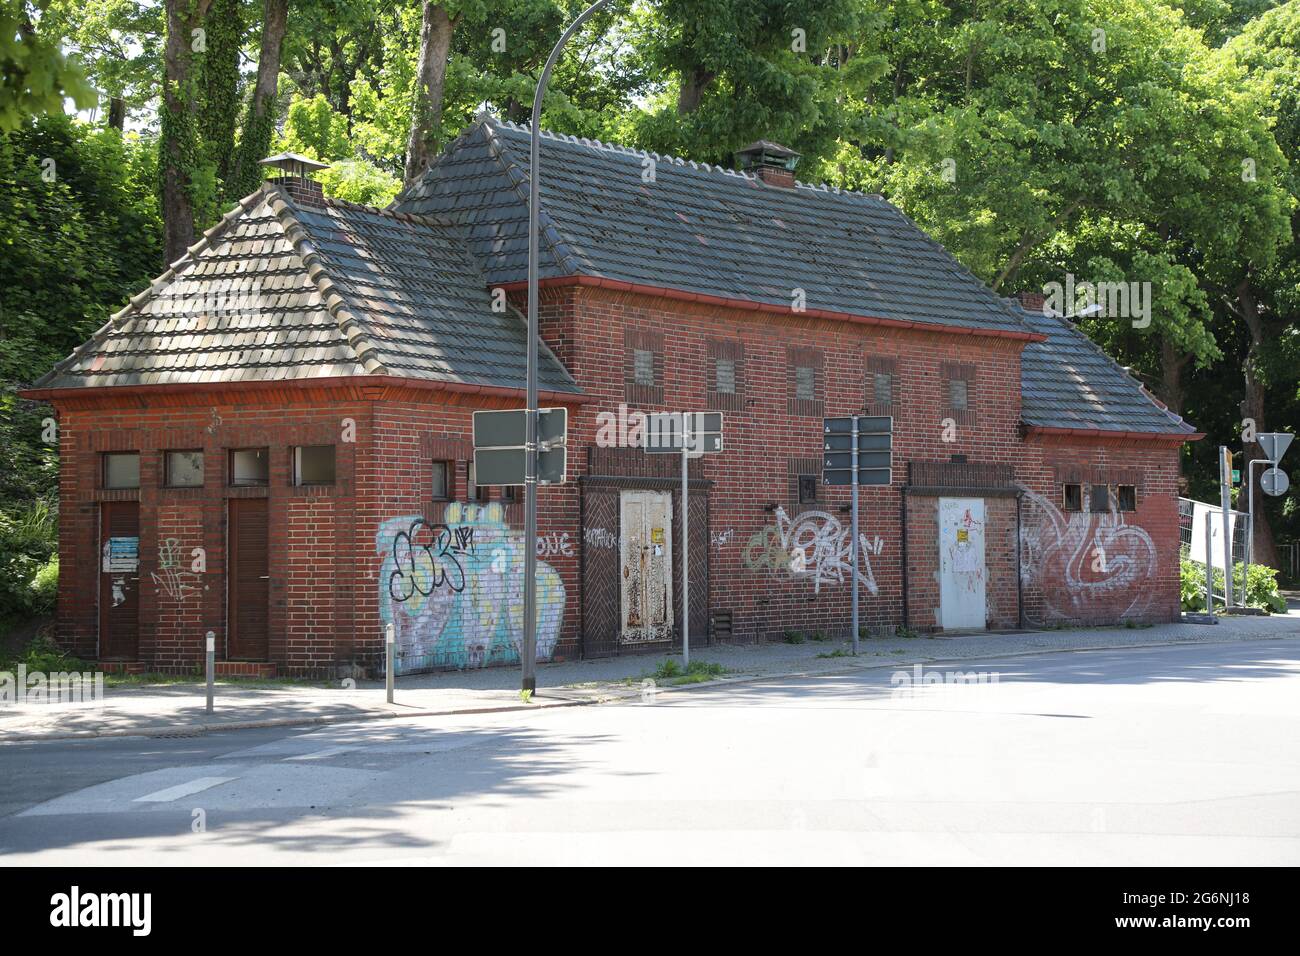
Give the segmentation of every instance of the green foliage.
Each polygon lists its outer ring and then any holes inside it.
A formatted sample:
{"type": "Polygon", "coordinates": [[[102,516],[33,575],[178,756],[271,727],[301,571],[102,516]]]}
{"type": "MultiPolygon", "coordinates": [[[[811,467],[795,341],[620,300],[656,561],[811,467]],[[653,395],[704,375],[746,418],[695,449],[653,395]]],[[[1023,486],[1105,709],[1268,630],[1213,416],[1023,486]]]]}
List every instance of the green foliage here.
{"type": "Polygon", "coordinates": [[[290,101],[283,131],[274,144],[273,152],[290,151],[323,161],[330,161],[351,155],[346,118],[338,113],[321,93],[308,98],[296,93],[290,101]]]}
{"type": "Polygon", "coordinates": [[[364,160],[339,160],[328,169],[320,171],[313,177],[321,183],[326,196],[356,203],[378,207],[385,207],[394,199],[401,187],[401,179],[364,160]]]}
{"type": "Polygon", "coordinates": [[[240,108],[240,58],[244,32],[241,14],[241,0],[212,0],[204,20],[205,50],[197,58],[197,130],[205,150],[205,159],[212,167],[218,180],[224,183],[229,175],[235,152],[235,137],[240,108]]]}
{"type": "Polygon", "coordinates": [[[47,22],[41,14],[43,5],[29,0],[0,0],[0,134],[15,130],[29,117],[45,114],[62,114],[65,97],[73,99],[79,108],[88,108],[95,104],[95,96],[79,65],[65,57],[60,47],[61,36],[53,31],[55,21],[47,22]]]}
{"type": "Polygon", "coordinates": [[[684,667],[675,659],[670,658],[662,661],[650,675],[655,681],[676,686],[706,682],[726,673],[726,668],[720,663],[696,660],[684,667]]]}
{"type": "Polygon", "coordinates": [[[784,642],[788,644],[796,645],[805,643],[805,637],[803,633],[793,630],[786,630],[784,633],[784,642]]]}
{"type": "Polygon", "coordinates": [[[54,673],[67,672],[86,672],[94,669],[91,665],[65,652],[46,636],[37,636],[20,653],[11,659],[0,659],[0,669],[14,671],[20,664],[26,667],[28,672],[54,673]]]}
{"type": "MultiPolygon", "coordinates": [[[[1251,564],[1249,574],[1245,579],[1245,604],[1249,607],[1263,609],[1276,613],[1285,613],[1287,609],[1286,601],[1279,591],[1277,581],[1277,570],[1260,565],[1251,564]]],[[[1205,611],[1205,566],[1184,557],[1180,564],[1180,591],[1183,611],[1205,611]]],[[[1234,601],[1241,592],[1244,570],[1243,563],[1236,563],[1233,572],[1234,601]]],[[[1224,576],[1221,569],[1215,568],[1214,573],[1214,594],[1220,599],[1224,592],[1224,576]]],[[[1222,607],[1221,602],[1216,602],[1217,607],[1222,607]]]]}

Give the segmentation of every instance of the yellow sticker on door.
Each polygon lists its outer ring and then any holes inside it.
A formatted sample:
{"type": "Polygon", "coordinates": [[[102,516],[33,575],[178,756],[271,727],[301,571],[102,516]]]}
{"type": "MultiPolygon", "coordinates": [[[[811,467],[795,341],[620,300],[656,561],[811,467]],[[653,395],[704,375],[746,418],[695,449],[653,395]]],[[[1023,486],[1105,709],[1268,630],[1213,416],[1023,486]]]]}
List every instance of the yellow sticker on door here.
{"type": "Polygon", "coordinates": [[[958,543],[965,543],[969,542],[969,531],[966,529],[957,529],[957,535],[956,539],[958,543]]]}
{"type": "Polygon", "coordinates": [[[653,544],[663,544],[665,539],[664,528],[660,527],[657,527],[652,529],[651,539],[653,544]]]}

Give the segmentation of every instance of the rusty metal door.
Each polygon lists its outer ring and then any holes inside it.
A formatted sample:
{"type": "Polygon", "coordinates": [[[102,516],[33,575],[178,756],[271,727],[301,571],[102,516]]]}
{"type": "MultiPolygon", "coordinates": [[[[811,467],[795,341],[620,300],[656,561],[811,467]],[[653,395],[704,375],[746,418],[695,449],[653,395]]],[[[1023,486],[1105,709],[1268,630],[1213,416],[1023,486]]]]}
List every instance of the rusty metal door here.
{"type": "Polygon", "coordinates": [[[985,507],[983,498],[939,498],[940,585],[940,624],[945,629],[982,629],[986,627],[985,507]]]}
{"type": "Polygon", "coordinates": [[[101,566],[99,596],[100,641],[99,655],[102,660],[135,660],[138,656],[139,576],[139,504],[133,501],[103,502],[101,506],[101,566]]]}
{"type": "Polygon", "coordinates": [[[230,499],[229,524],[228,629],[227,658],[233,660],[264,661],[268,659],[269,613],[268,501],[264,498],[230,499]]]}
{"type": "Polygon", "coordinates": [[[665,492],[645,491],[623,491],[621,497],[621,541],[622,622],[620,640],[627,645],[671,639],[673,626],[672,581],[672,542],[671,495],[665,492]]]}

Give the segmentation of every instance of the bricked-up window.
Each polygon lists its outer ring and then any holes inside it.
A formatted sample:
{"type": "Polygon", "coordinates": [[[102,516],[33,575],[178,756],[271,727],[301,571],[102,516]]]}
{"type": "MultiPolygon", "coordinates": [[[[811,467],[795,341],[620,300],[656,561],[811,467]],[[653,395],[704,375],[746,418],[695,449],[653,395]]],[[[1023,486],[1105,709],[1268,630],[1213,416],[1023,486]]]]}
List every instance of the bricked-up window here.
{"type": "Polygon", "coordinates": [[[898,382],[895,359],[870,355],[865,362],[866,373],[864,406],[867,414],[875,416],[891,416],[895,414],[895,409],[898,399],[898,382]]]}
{"type": "Polygon", "coordinates": [[[1118,485],[1116,491],[1116,499],[1119,512],[1132,512],[1137,510],[1137,502],[1136,487],[1133,485],[1118,485]]]}
{"type": "Polygon", "coordinates": [[[432,464],[431,472],[432,476],[432,500],[439,501],[451,500],[451,481],[452,471],[451,462],[444,460],[434,460],[432,464]]]}
{"type": "Polygon", "coordinates": [[[1106,484],[1093,484],[1090,489],[1089,504],[1090,511],[1094,513],[1105,513],[1110,511],[1109,488],[1106,484]]]}
{"type": "Polygon", "coordinates": [[[135,489],[140,487],[140,457],[138,452],[104,453],[102,462],[103,470],[102,480],[104,489],[135,489]]]}
{"type": "Polygon", "coordinates": [[[294,448],[294,484],[301,486],[317,486],[334,485],[336,478],[336,450],[334,444],[320,446],[298,446],[294,448]]]}
{"type": "Polygon", "coordinates": [[[1062,502],[1063,511],[1068,512],[1080,512],[1083,508],[1082,500],[1083,502],[1082,484],[1067,483],[1063,485],[1062,502]]]}
{"type": "Polygon", "coordinates": [[[953,419],[960,424],[975,424],[976,394],[975,384],[976,372],[974,364],[941,363],[940,371],[943,408],[943,417],[953,419]]]}
{"type": "Polygon", "coordinates": [[[788,372],[787,386],[789,390],[788,413],[796,416],[824,417],[823,391],[824,387],[823,354],[820,349],[799,347],[791,347],[787,352],[788,372]]]}
{"type": "Polygon", "coordinates": [[[194,450],[174,450],[164,452],[164,483],[166,487],[176,488],[201,487],[204,483],[204,455],[202,451],[194,450]]]}
{"type": "Polygon", "coordinates": [[[269,482],[269,450],[265,448],[231,449],[229,459],[229,483],[233,486],[266,486],[269,482]]]}
{"type": "Polygon", "coordinates": [[[729,411],[744,411],[744,370],[743,347],[740,342],[732,340],[709,340],[707,347],[707,404],[710,409],[729,411]]]}
{"type": "Polygon", "coordinates": [[[664,379],[664,349],[662,333],[654,330],[636,329],[626,329],[625,334],[625,350],[624,373],[626,400],[633,404],[662,404],[664,379]]]}

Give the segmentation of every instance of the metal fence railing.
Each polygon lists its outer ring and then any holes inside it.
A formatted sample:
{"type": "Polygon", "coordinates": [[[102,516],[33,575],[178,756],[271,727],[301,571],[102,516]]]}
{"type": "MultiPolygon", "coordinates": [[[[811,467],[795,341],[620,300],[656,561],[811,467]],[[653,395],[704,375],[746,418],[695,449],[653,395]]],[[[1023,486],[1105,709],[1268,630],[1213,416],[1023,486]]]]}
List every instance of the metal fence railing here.
{"type": "MultiPolygon", "coordinates": [[[[1215,533],[1216,551],[1213,562],[1221,568],[1223,561],[1221,552],[1222,544],[1217,532],[1222,525],[1222,513],[1219,506],[1179,497],[1179,526],[1181,554],[1203,563],[1204,541],[1204,530],[1199,528],[1200,540],[1193,543],[1193,527],[1195,523],[1195,514],[1198,509],[1210,515],[1209,520],[1215,533]]],[[[1232,509],[1229,513],[1233,532],[1232,555],[1233,563],[1244,562],[1246,557],[1248,526],[1248,514],[1232,509]]]]}

